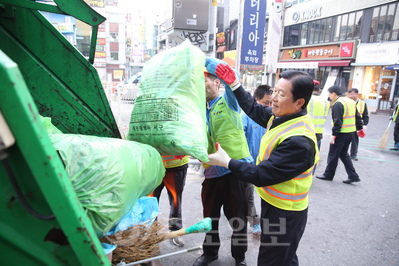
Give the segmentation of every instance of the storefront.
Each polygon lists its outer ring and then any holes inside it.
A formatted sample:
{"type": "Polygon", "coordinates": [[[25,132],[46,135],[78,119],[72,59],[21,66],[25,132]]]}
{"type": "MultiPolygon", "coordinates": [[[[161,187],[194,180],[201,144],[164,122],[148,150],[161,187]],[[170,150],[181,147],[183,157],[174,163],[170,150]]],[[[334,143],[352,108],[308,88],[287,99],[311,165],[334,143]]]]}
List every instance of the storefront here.
{"type": "Polygon", "coordinates": [[[390,43],[370,44],[360,45],[357,52],[356,62],[355,62],[350,65],[355,67],[354,71],[352,87],[359,89],[359,93],[362,99],[370,106],[375,107],[379,110],[389,110],[392,106],[394,101],[399,98],[397,72],[395,69],[391,69],[390,66],[397,64],[399,59],[399,42],[392,42],[390,43]]]}
{"type": "Polygon", "coordinates": [[[293,48],[291,47],[285,47],[281,54],[281,57],[278,63],[279,73],[289,69],[293,69],[308,72],[315,80],[319,80],[322,90],[325,86],[327,88],[333,85],[339,85],[347,88],[351,86],[351,69],[350,64],[355,58],[356,50],[355,41],[350,42],[326,45],[310,46],[293,48]]]}

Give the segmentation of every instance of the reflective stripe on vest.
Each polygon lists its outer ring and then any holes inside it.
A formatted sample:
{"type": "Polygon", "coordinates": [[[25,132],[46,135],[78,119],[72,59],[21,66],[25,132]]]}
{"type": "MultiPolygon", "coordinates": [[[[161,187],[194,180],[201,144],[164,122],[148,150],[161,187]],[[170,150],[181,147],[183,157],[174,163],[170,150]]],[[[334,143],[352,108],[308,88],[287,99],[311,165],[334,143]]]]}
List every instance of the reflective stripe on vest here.
{"type": "Polygon", "coordinates": [[[356,106],[354,101],[344,96],[340,96],[336,101],[334,104],[338,102],[340,102],[344,107],[343,123],[341,129],[340,133],[346,133],[355,132],[356,130],[356,118],[355,120],[356,114],[356,106]]]}
{"type": "Polygon", "coordinates": [[[356,104],[358,111],[360,114],[363,119],[363,115],[365,108],[365,102],[360,99],[359,98],[356,104]]]}
{"type": "Polygon", "coordinates": [[[182,156],[180,155],[176,156],[172,155],[168,155],[166,156],[162,156],[163,163],[165,168],[172,168],[181,166],[187,164],[189,160],[188,157],[188,155],[182,156]]]}
{"type": "Polygon", "coordinates": [[[314,166],[319,161],[319,153],[317,147],[317,139],[316,139],[310,116],[306,115],[290,120],[270,130],[274,118],[273,117],[268,121],[267,130],[261,142],[260,152],[257,160],[257,164],[264,160],[267,160],[274,149],[284,140],[293,136],[305,136],[312,140],[315,146],[316,150],[314,165],[304,172],[290,180],[272,186],[260,187],[256,187],[257,192],[265,201],[274,206],[281,209],[295,211],[300,211],[306,209],[308,205],[308,192],[311,186],[314,166]]]}
{"type": "Polygon", "coordinates": [[[328,114],[329,106],[328,101],[323,98],[320,96],[316,95],[312,95],[312,96],[308,105],[307,109],[312,121],[316,133],[319,134],[323,133],[324,125],[326,119],[328,114]]]}

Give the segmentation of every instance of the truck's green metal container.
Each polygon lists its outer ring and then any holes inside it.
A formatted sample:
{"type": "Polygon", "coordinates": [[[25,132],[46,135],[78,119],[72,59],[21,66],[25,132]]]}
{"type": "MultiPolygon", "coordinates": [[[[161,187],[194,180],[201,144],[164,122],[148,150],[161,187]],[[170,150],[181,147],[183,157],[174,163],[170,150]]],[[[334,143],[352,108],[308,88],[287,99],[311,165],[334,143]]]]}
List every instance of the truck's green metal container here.
{"type": "Polygon", "coordinates": [[[108,260],[67,176],[62,163],[52,145],[38,115],[52,118],[52,123],[65,133],[72,133],[121,138],[96,70],[92,67],[97,27],[105,19],[80,0],[55,0],[56,6],[25,0],[0,0],[0,110],[16,140],[15,144],[6,148],[0,137],[0,265],[110,265],[108,260]],[[93,26],[93,36],[89,61],[74,47],[66,39],[38,10],[71,15],[93,26]]]}

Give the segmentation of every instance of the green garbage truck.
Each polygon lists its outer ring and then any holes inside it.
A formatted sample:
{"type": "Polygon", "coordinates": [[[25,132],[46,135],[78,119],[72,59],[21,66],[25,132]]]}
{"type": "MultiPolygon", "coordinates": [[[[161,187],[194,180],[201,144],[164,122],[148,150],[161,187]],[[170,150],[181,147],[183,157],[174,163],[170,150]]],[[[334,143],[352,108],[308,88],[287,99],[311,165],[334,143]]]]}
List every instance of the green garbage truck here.
{"type": "Polygon", "coordinates": [[[39,116],[51,117],[52,123],[64,133],[120,138],[120,134],[96,70],[93,66],[98,27],[106,19],[81,0],[55,0],[51,3],[22,0],[0,0],[0,189],[0,265],[110,265],[93,228],[67,176],[65,169],[44,128],[39,116]],[[42,15],[41,11],[70,15],[92,27],[90,55],[88,60],[42,15]]]}

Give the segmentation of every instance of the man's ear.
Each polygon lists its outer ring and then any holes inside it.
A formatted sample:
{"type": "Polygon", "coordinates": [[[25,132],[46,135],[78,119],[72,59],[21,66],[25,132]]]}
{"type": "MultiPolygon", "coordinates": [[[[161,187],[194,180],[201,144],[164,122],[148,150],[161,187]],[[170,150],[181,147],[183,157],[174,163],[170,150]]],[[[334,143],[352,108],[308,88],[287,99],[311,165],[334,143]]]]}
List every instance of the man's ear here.
{"type": "Polygon", "coordinates": [[[302,109],[303,104],[304,106],[305,100],[304,98],[301,98],[297,100],[296,103],[296,108],[295,106],[296,110],[302,109]]]}

